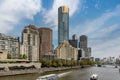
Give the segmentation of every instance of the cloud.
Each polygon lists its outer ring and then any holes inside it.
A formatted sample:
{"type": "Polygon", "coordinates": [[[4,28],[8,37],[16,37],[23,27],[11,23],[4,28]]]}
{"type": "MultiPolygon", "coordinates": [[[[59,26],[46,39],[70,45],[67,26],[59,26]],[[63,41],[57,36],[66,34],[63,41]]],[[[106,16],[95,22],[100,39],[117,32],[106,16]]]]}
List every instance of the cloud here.
{"type": "Polygon", "coordinates": [[[63,5],[67,5],[69,8],[70,13],[69,11],[70,17],[75,14],[76,11],[77,13],[78,7],[80,11],[82,4],[82,0],[54,0],[53,5],[50,10],[47,11],[46,9],[44,13],[43,12],[45,20],[43,21],[47,24],[51,24],[49,25],[57,29],[58,25],[58,8],[63,5]]]}
{"type": "Polygon", "coordinates": [[[117,12],[113,13],[115,12],[111,13],[112,12],[108,13],[105,13],[100,17],[96,19],[92,20],[94,21],[86,22],[85,25],[87,29],[85,30],[85,34],[93,33],[94,32],[97,30],[98,30],[102,27],[103,27],[106,22],[111,18],[117,15],[115,13],[117,12]]]}
{"type": "Polygon", "coordinates": [[[16,0],[5,0],[1,2],[0,5],[0,26],[1,24],[0,28],[0,32],[3,33],[7,33],[13,29],[14,29],[15,25],[16,25],[22,21],[22,20],[27,19],[33,20],[35,15],[40,12],[42,8],[41,4],[41,0],[18,0],[20,1],[16,0]]]}
{"type": "Polygon", "coordinates": [[[98,37],[100,38],[104,38],[108,36],[108,38],[110,34],[111,36],[111,34],[119,29],[119,25],[117,24],[113,24],[113,25],[102,27],[101,29],[97,30],[94,32],[93,32],[91,37],[93,38],[98,37]],[[94,33],[95,33],[95,34],[94,35],[94,33]]]}
{"type": "Polygon", "coordinates": [[[95,8],[99,10],[101,6],[101,4],[99,0],[97,0],[95,5],[94,6],[95,8]]]}
{"type": "Polygon", "coordinates": [[[114,17],[114,21],[116,16],[117,18],[120,17],[119,15],[120,13],[120,5],[117,5],[115,9],[111,11],[103,13],[102,15],[97,18],[96,18],[92,20],[87,20],[83,23],[81,23],[71,30],[72,32],[70,33],[74,33],[79,34],[79,36],[83,34],[87,35],[88,37],[89,42],[89,46],[92,47],[92,52],[93,56],[97,57],[101,57],[105,56],[104,57],[109,55],[112,56],[118,56],[120,51],[120,45],[119,40],[120,42],[120,36],[117,34],[120,33],[120,32],[116,33],[118,32],[114,32],[120,29],[119,27],[120,25],[119,23],[115,23],[113,22],[112,24],[111,19],[112,21],[114,17]],[[113,33],[117,35],[119,36],[114,36],[114,39],[113,37],[113,33]]]}
{"type": "MultiPolygon", "coordinates": [[[[93,35],[97,33],[95,32],[99,32],[103,27],[104,29],[105,25],[107,22],[108,21],[114,17],[117,16],[119,16],[120,12],[120,5],[117,5],[116,9],[110,12],[106,12],[104,13],[99,17],[92,20],[87,20],[83,23],[78,24],[73,30],[72,28],[72,33],[83,34],[89,35],[93,34],[93,35]],[[81,27],[81,33],[79,30],[80,28],[81,27]],[[80,26],[85,26],[83,27],[80,26]]],[[[111,28],[112,29],[114,28],[112,27],[116,28],[118,25],[117,24],[113,25],[112,23],[111,28]]],[[[95,38],[97,36],[96,34],[95,38]]]]}
{"type": "Polygon", "coordinates": [[[113,39],[112,39],[108,41],[104,41],[101,43],[97,45],[95,43],[92,47],[92,52],[95,52],[92,54],[96,57],[98,57],[99,55],[100,58],[109,56],[113,56],[116,57],[120,55],[119,51],[120,53],[120,48],[119,50],[120,46],[120,42],[118,41],[120,41],[120,37],[118,37],[113,39]]]}

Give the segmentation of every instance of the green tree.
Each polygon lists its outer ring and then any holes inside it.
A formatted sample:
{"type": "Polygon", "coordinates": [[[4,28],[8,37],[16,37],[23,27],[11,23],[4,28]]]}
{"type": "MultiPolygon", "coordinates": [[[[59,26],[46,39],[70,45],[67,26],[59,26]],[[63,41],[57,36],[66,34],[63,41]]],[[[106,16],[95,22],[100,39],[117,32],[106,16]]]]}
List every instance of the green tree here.
{"type": "Polygon", "coordinates": [[[47,61],[46,61],[43,59],[41,59],[40,62],[42,65],[41,67],[47,67],[47,61]]]}
{"type": "Polygon", "coordinates": [[[87,62],[85,61],[80,61],[80,65],[87,65],[87,62]]]}
{"type": "Polygon", "coordinates": [[[52,65],[54,67],[58,67],[57,63],[55,62],[53,62],[52,65]]]}
{"type": "Polygon", "coordinates": [[[68,64],[64,61],[62,61],[62,64],[65,68],[67,65],[65,64],[68,64]]]}
{"type": "Polygon", "coordinates": [[[63,65],[61,61],[59,59],[58,66],[60,67],[64,66],[63,65]]]}
{"type": "Polygon", "coordinates": [[[66,64],[67,67],[69,67],[73,64],[72,63],[71,61],[67,61],[66,64]]]}
{"type": "Polygon", "coordinates": [[[52,66],[52,62],[51,61],[47,61],[46,64],[47,67],[51,67],[52,66]]]}
{"type": "Polygon", "coordinates": [[[12,59],[11,54],[7,54],[7,59],[11,59],[11,57],[12,59]]]}
{"type": "Polygon", "coordinates": [[[18,58],[21,59],[23,59],[23,55],[21,54],[19,54],[18,58]]]}
{"type": "Polygon", "coordinates": [[[22,55],[23,59],[27,59],[27,55],[25,54],[22,55]]]}

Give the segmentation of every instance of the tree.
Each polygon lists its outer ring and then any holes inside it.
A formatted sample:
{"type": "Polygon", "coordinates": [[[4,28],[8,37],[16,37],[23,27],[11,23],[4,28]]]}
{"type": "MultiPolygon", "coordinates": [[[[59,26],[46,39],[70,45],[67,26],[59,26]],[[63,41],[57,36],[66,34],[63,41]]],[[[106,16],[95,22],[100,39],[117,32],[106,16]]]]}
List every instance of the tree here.
{"type": "Polygon", "coordinates": [[[64,66],[63,65],[61,61],[59,59],[58,66],[60,67],[64,66]]]}
{"type": "Polygon", "coordinates": [[[47,67],[47,61],[46,61],[43,59],[41,59],[40,62],[42,65],[41,67],[47,67]]]}
{"type": "Polygon", "coordinates": [[[22,55],[23,59],[27,59],[27,55],[25,54],[22,55]]]}
{"type": "Polygon", "coordinates": [[[57,63],[55,62],[53,62],[52,65],[54,67],[58,67],[57,63]]]}
{"type": "Polygon", "coordinates": [[[7,59],[11,59],[11,54],[7,54],[7,59]]]}
{"type": "Polygon", "coordinates": [[[22,54],[19,54],[18,58],[20,59],[24,59],[23,58],[22,54]]]}
{"type": "Polygon", "coordinates": [[[52,62],[51,61],[47,61],[47,63],[46,61],[47,67],[51,67],[52,66],[52,62]]]}

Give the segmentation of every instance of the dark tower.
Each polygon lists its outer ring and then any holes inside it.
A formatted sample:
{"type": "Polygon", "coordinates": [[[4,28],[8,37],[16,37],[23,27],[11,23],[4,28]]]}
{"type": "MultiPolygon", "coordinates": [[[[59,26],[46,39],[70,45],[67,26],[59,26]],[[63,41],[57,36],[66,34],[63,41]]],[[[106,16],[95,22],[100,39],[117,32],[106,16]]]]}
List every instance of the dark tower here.
{"type": "Polygon", "coordinates": [[[79,47],[82,48],[87,48],[87,36],[86,35],[82,35],[81,37],[80,35],[80,40],[79,47]]]}

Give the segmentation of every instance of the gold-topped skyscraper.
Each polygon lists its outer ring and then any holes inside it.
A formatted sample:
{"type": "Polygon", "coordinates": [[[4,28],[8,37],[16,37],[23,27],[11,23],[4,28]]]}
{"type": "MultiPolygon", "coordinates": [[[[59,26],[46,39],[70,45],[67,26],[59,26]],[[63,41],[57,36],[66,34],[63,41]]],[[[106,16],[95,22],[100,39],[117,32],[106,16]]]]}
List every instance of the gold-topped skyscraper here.
{"type": "Polygon", "coordinates": [[[66,6],[62,6],[58,8],[58,44],[62,41],[68,41],[69,39],[69,8],[66,6]]]}
{"type": "Polygon", "coordinates": [[[69,8],[66,6],[62,6],[61,9],[62,7],[62,12],[65,13],[69,13],[69,8]]]}

